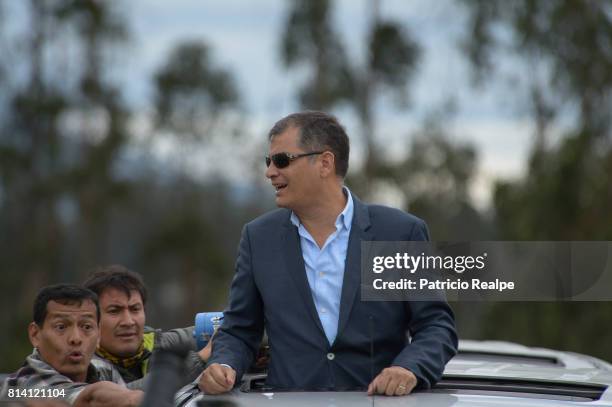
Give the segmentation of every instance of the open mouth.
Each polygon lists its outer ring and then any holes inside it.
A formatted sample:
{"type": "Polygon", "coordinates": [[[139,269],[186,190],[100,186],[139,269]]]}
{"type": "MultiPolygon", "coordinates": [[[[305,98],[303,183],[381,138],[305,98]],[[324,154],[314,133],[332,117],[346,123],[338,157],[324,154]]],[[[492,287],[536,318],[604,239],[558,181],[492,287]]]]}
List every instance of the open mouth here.
{"type": "Polygon", "coordinates": [[[72,362],[80,362],[82,359],[83,361],[84,356],[82,352],[75,351],[70,353],[69,352],[68,359],[72,362]]]}
{"type": "Polygon", "coordinates": [[[277,184],[273,185],[276,191],[277,192],[278,192],[283,189],[287,187],[287,184],[277,184]]]}

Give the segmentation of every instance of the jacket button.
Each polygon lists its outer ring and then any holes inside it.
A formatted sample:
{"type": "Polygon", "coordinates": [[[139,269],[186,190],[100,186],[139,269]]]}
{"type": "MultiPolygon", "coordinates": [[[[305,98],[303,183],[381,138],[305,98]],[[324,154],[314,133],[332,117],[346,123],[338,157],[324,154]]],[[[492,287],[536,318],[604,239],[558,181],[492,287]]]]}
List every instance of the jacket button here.
{"type": "Polygon", "coordinates": [[[327,359],[331,361],[332,360],[334,360],[335,356],[335,354],[330,352],[330,353],[327,354],[327,359]]]}

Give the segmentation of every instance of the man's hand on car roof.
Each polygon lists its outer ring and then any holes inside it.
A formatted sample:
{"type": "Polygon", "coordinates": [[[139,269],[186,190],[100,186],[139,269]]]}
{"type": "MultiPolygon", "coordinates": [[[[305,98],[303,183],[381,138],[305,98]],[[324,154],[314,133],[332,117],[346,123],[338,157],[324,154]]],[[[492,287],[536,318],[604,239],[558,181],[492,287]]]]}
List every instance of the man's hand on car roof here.
{"type": "Polygon", "coordinates": [[[214,363],[206,368],[200,378],[198,385],[201,391],[211,395],[223,393],[230,391],[233,387],[235,382],[236,374],[235,370],[226,365],[222,365],[217,363],[214,363]]]}
{"type": "Polygon", "coordinates": [[[402,396],[410,393],[417,384],[417,378],[412,372],[402,367],[396,366],[391,366],[393,367],[386,368],[377,376],[373,380],[368,387],[368,395],[381,394],[389,396],[402,396]]]}

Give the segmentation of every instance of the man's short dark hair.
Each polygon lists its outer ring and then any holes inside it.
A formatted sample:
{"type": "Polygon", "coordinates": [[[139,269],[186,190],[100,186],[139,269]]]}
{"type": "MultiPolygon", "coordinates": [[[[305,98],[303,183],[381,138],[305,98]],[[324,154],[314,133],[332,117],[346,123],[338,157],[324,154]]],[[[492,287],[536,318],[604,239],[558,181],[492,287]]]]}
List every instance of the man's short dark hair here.
{"type": "Polygon", "coordinates": [[[271,129],[268,136],[270,141],[276,136],[282,134],[288,129],[294,127],[300,130],[300,136],[299,145],[307,151],[313,151],[328,150],[334,153],[336,174],[343,178],[347,175],[350,147],[348,137],[344,128],[339,122],[335,116],[319,111],[305,111],[291,114],[278,121],[271,129]]]}
{"type": "Polygon", "coordinates": [[[143,304],[146,304],[147,296],[147,291],[141,275],[121,265],[112,265],[96,269],[88,279],[83,284],[84,287],[94,292],[100,297],[102,292],[108,288],[114,288],[124,292],[130,299],[132,291],[136,291],[140,294],[143,304]]]}
{"type": "Polygon", "coordinates": [[[42,327],[47,315],[47,305],[49,301],[54,301],[66,305],[76,304],[81,305],[83,301],[91,300],[95,304],[98,323],[100,319],[100,312],[98,298],[95,292],[80,286],[72,284],[57,284],[44,287],[38,293],[34,303],[33,312],[33,320],[38,326],[42,327]]]}

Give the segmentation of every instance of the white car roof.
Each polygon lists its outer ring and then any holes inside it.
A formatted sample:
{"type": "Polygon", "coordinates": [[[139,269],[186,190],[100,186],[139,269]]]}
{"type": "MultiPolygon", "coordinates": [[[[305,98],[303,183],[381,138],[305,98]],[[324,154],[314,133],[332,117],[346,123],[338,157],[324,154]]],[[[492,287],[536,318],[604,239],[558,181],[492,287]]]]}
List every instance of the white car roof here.
{"type": "Polygon", "coordinates": [[[463,407],[486,406],[495,407],[510,406],[549,407],[553,406],[612,407],[612,364],[586,355],[540,348],[532,348],[509,342],[461,340],[459,344],[459,354],[447,364],[443,378],[437,386],[432,389],[401,397],[368,396],[363,392],[267,392],[255,391],[248,393],[235,389],[232,393],[221,396],[198,396],[185,406],[195,407],[197,399],[205,402],[199,406],[206,406],[206,402],[229,402],[228,406],[272,407],[281,406],[368,407],[463,407]]]}
{"type": "Polygon", "coordinates": [[[591,356],[570,352],[561,351],[535,347],[528,347],[517,343],[502,341],[493,341],[459,340],[459,349],[460,357],[471,355],[475,356],[480,354],[484,357],[488,356],[494,360],[496,356],[505,357],[510,361],[512,356],[518,361],[530,362],[534,364],[551,365],[558,365],[569,369],[582,368],[594,368],[612,371],[612,364],[597,358],[591,356]]]}

